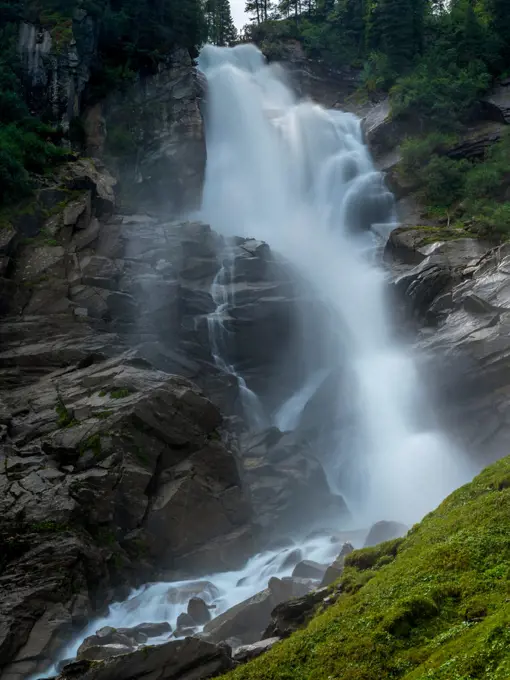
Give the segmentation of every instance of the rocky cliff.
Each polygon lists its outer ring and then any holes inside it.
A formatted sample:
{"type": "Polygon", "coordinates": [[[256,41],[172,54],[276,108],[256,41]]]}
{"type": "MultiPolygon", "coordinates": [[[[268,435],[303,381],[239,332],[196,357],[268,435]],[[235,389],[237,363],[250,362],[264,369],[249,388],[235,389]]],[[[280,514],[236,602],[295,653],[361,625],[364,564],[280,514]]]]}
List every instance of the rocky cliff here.
{"type": "Polygon", "coordinates": [[[30,109],[33,114],[61,125],[68,134],[72,143],[89,156],[104,160],[117,177],[122,200],[138,208],[143,205],[166,210],[174,214],[198,207],[205,162],[204,136],[200,110],[201,86],[189,52],[183,48],[175,48],[151,72],[133,71],[121,81],[119,73],[111,87],[99,92],[95,80],[99,67],[98,41],[99,27],[97,19],[83,9],[76,9],[70,18],[56,16],[48,23],[25,23],[20,24],[18,49],[21,60],[30,109]]]}
{"type": "MultiPolygon", "coordinates": [[[[43,184],[25,211],[16,212],[0,232],[0,415],[2,591],[0,598],[0,662],[3,680],[20,680],[45,669],[64,641],[132,587],[151,580],[237,568],[294,522],[348,516],[344,500],[330,492],[321,461],[321,443],[331,432],[315,431],[317,413],[323,413],[326,431],[339,415],[326,381],[306,409],[296,434],[264,426],[259,433],[247,432],[239,380],[220,366],[210,329],[218,303],[212,291],[222,269],[231,267],[231,294],[223,320],[222,357],[235,365],[269,413],[300,384],[300,314],[323,324],[325,314],[282,257],[254,239],[237,239],[226,250],[224,240],[205,224],[162,216],[159,207],[175,214],[194,203],[200,189],[205,157],[200,109],[202,90],[187,51],[174,52],[158,72],[90,107],[82,106],[94,51],[94,23],[82,14],[73,18],[64,46],[50,32],[23,25],[20,46],[32,89],[34,111],[47,108],[66,125],[82,114],[90,156],[69,162],[43,184]],[[151,212],[129,210],[130,199],[151,212]]],[[[443,417],[464,444],[468,440],[479,464],[499,456],[508,438],[506,372],[506,286],[508,249],[470,239],[444,241],[436,233],[404,228],[393,233],[386,248],[392,291],[424,357],[433,356],[441,387],[448,388],[443,417]]],[[[103,633],[110,650],[89,652],[62,677],[105,678],[119,677],[204,678],[230,669],[235,663],[226,649],[214,645],[235,635],[248,645],[260,637],[274,607],[293,596],[304,598],[275,612],[268,644],[240,652],[243,661],[262,652],[305,622],[316,607],[331,608],[339,591],[307,593],[326,576],[326,565],[303,563],[293,581],[272,580],[266,590],[208,626],[209,641],[174,641],[99,665],[95,655],[134,649],[145,632],[103,633]]],[[[408,569],[398,543],[353,557],[344,584],[347,616],[371,598],[369,580],[384,582],[385,569],[408,569]]],[[[332,106],[353,89],[350,75],[344,89],[324,71],[320,75],[298,55],[294,76],[306,92],[332,106]]],[[[416,596],[416,605],[403,598],[383,634],[405,638],[417,618],[443,616],[440,604],[416,596]]],[[[382,104],[366,122],[367,137],[381,162],[396,150],[387,110],[382,104]]],[[[270,657],[272,678],[285,672],[295,644],[302,659],[309,644],[301,634],[270,657]]],[[[313,640],[331,674],[337,672],[322,645],[336,624],[325,615],[313,640]]],[[[342,575],[347,550],[330,568],[334,578],[342,575]]],[[[490,104],[505,117],[503,98],[494,92],[490,104]]],[[[401,548],[412,554],[420,533],[401,548]]],[[[372,649],[378,638],[369,633],[365,643],[372,649]]],[[[363,660],[352,654],[353,667],[363,660]]]]}

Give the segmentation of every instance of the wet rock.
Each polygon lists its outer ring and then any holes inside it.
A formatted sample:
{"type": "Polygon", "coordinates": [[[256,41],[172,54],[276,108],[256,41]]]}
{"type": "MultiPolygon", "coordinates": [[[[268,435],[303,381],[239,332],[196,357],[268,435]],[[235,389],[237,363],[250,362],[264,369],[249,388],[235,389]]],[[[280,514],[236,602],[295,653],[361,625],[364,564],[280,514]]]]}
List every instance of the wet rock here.
{"type": "Polygon", "coordinates": [[[134,650],[134,646],[115,643],[107,643],[103,645],[94,645],[87,647],[80,651],[79,649],[77,656],[78,660],[84,660],[99,661],[122,655],[128,654],[134,650]]]}
{"type": "Polygon", "coordinates": [[[203,628],[208,640],[218,642],[232,637],[239,638],[243,644],[251,644],[259,640],[270,619],[271,612],[278,603],[281,597],[288,597],[292,590],[292,585],[276,590],[273,583],[273,589],[267,589],[233,607],[211,621],[203,628]]]}
{"type": "Polygon", "coordinates": [[[174,632],[173,635],[174,638],[183,638],[190,637],[194,636],[197,631],[197,627],[177,627],[174,632]]]}
{"type": "Polygon", "coordinates": [[[211,614],[208,605],[201,598],[195,597],[189,600],[187,609],[187,613],[195,623],[199,625],[203,625],[207,623],[211,618],[211,614]]]}
{"type": "Polygon", "coordinates": [[[228,647],[229,650],[229,654],[232,655],[233,651],[240,647],[242,645],[242,641],[239,638],[231,637],[219,643],[218,642],[218,646],[224,646],[228,647]]]}
{"type": "Polygon", "coordinates": [[[316,608],[328,594],[328,588],[321,588],[310,593],[300,598],[297,598],[287,602],[279,603],[271,613],[271,622],[263,634],[263,639],[288,637],[291,633],[303,626],[313,614],[316,608]]]}
{"type": "Polygon", "coordinates": [[[301,562],[303,557],[301,549],[295,549],[288,554],[283,562],[282,561],[281,569],[284,570],[291,567],[295,567],[299,562],[301,562]]]}
{"type": "Polygon", "coordinates": [[[334,495],[330,491],[322,465],[314,455],[307,440],[293,433],[283,433],[274,427],[246,438],[241,442],[244,477],[250,488],[252,502],[259,522],[264,527],[282,531],[292,526],[298,521],[311,523],[317,518],[325,519],[349,514],[343,498],[334,495]]]}
{"type": "Polygon", "coordinates": [[[102,663],[93,664],[83,661],[67,666],[58,680],[67,680],[71,677],[86,680],[111,680],[117,678],[124,680],[138,680],[144,676],[164,680],[201,680],[223,674],[235,665],[224,649],[196,638],[186,638],[185,640],[173,641],[159,646],[147,647],[129,654],[114,657],[102,663]]]}
{"type": "Polygon", "coordinates": [[[368,547],[377,545],[380,543],[405,536],[409,529],[406,525],[397,522],[387,521],[381,521],[374,524],[370,529],[364,544],[364,547],[368,547]]]}
{"type": "Polygon", "coordinates": [[[328,566],[312,561],[308,560],[304,560],[297,564],[293,571],[292,576],[296,578],[306,578],[319,580],[322,579],[328,566]]]}
{"type": "Polygon", "coordinates": [[[505,78],[500,81],[493,89],[488,96],[484,98],[483,103],[488,105],[490,116],[492,119],[502,123],[510,124],[510,78],[505,78]]]}
{"type": "Polygon", "coordinates": [[[177,629],[191,629],[195,628],[197,622],[191,617],[189,613],[182,612],[177,618],[176,625],[177,629]]]}
{"type": "Polygon", "coordinates": [[[233,660],[238,663],[244,663],[263,654],[273,647],[280,640],[277,636],[272,638],[267,638],[251,645],[246,645],[238,647],[233,654],[233,660]]]}
{"type": "Polygon", "coordinates": [[[219,590],[213,583],[206,581],[198,581],[194,583],[188,583],[182,586],[171,587],[167,592],[165,597],[168,602],[172,604],[185,604],[195,597],[199,597],[206,594],[212,599],[216,599],[219,595],[219,590]]]}
{"type": "Polygon", "coordinates": [[[131,633],[136,634],[142,634],[150,638],[159,637],[172,631],[171,625],[167,622],[162,622],[158,623],[142,623],[130,629],[119,629],[119,631],[127,635],[131,633]]]}
{"type": "Polygon", "coordinates": [[[199,108],[201,89],[196,70],[187,49],[175,49],[159,65],[157,73],[137,80],[126,93],[113,93],[104,112],[106,133],[121,125],[138,131],[133,141],[137,148],[134,154],[138,160],[137,164],[126,162],[125,158],[116,160],[117,172],[125,189],[126,199],[138,206],[145,205],[151,209],[156,205],[164,205],[175,214],[196,208],[199,200],[205,166],[205,149],[203,123],[199,108]],[[168,177],[172,177],[172,182],[168,183],[168,177]]]}
{"type": "Polygon", "coordinates": [[[411,270],[397,276],[394,282],[395,291],[408,310],[420,317],[431,317],[430,310],[434,300],[471,275],[472,268],[476,267],[490,248],[489,244],[473,239],[460,239],[449,241],[435,241],[424,246],[431,234],[425,230],[410,230],[410,234],[403,231],[397,233],[394,240],[388,243],[386,253],[409,263],[415,255],[422,258],[421,262],[411,270]],[[418,231],[421,231],[421,243],[418,231]]]}
{"type": "Polygon", "coordinates": [[[354,551],[354,547],[349,543],[345,543],[340,553],[333,563],[328,567],[321,582],[321,588],[331,585],[335,581],[343,574],[345,559],[347,555],[354,551]]]}
{"type": "MultiPolygon", "coordinates": [[[[189,382],[137,364],[136,353],[127,353],[110,360],[88,348],[108,345],[112,336],[95,335],[93,344],[79,335],[44,340],[45,324],[34,324],[41,338],[39,344],[3,342],[0,360],[0,387],[11,366],[39,366],[37,378],[0,394],[10,424],[9,439],[10,455],[0,474],[2,492],[0,532],[16,549],[8,553],[3,577],[12,585],[0,590],[0,613],[3,623],[0,651],[5,659],[23,664],[27,653],[49,661],[74,625],[94,614],[96,591],[102,607],[112,574],[136,584],[145,572],[148,578],[155,562],[164,563],[166,551],[183,559],[186,551],[232,530],[241,516],[247,517],[248,507],[243,496],[234,456],[218,440],[210,441],[208,435],[221,425],[221,413],[189,382]],[[185,504],[185,495],[199,499],[194,508],[185,504]],[[55,361],[72,363],[64,371],[55,368],[55,361]],[[212,517],[208,532],[204,518],[212,517]],[[76,517],[81,530],[75,535],[76,517]],[[168,529],[174,526],[170,543],[168,529]],[[173,489],[171,479],[179,480],[173,489]],[[128,538],[138,531],[136,540],[128,538]],[[49,603],[41,610],[40,602],[49,603]],[[45,375],[44,362],[50,370],[45,375]],[[148,506],[154,498],[153,511],[148,506]]],[[[4,324],[0,328],[4,335],[11,326],[4,324]]]]}

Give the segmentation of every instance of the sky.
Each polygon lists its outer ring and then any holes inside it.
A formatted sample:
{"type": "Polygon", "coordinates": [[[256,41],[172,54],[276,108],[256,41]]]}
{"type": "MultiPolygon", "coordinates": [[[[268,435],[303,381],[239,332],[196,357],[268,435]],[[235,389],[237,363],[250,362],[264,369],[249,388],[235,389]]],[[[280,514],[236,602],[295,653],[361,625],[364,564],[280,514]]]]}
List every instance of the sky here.
{"type": "Polygon", "coordinates": [[[248,21],[248,20],[244,12],[245,0],[230,0],[232,16],[235,24],[238,29],[242,28],[248,21]]]}

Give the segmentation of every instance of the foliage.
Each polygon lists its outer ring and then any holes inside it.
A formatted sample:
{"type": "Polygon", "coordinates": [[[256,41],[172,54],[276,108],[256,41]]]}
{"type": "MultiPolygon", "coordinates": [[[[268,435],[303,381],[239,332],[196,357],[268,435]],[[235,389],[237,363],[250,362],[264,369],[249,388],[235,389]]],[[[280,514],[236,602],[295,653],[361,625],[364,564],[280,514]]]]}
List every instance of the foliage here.
{"type": "Polygon", "coordinates": [[[447,57],[440,56],[425,60],[409,75],[401,78],[390,92],[393,116],[410,115],[430,129],[453,130],[468,117],[475,101],[488,87],[490,79],[483,61],[472,61],[467,67],[460,67],[453,62],[447,63],[447,57]]]}
{"type": "Polygon", "coordinates": [[[58,427],[63,429],[68,428],[75,426],[78,422],[74,417],[74,413],[68,410],[61,398],[60,397],[55,408],[58,418],[58,422],[57,420],[58,427]]]}
{"type": "Polygon", "coordinates": [[[507,520],[510,509],[510,457],[489,467],[471,483],[455,492],[409,532],[405,539],[354,553],[347,558],[345,572],[340,584],[344,588],[336,604],[314,618],[307,627],[275,646],[270,652],[224,676],[229,680],[405,680],[506,680],[510,675],[510,534],[507,529],[507,520]]]}
{"type": "Polygon", "coordinates": [[[480,161],[455,160],[448,157],[449,150],[455,145],[456,138],[439,133],[434,133],[423,138],[409,139],[401,146],[402,156],[399,172],[421,187],[420,192],[427,206],[444,210],[449,214],[455,214],[462,223],[469,223],[469,229],[472,235],[499,241],[510,237],[510,204],[507,200],[507,191],[510,184],[510,133],[505,134],[500,141],[489,149],[485,158],[480,161]]]}
{"type": "Polygon", "coordinates": [[[110,393],[110,397],[114,399],[122,399],[128,397],[131,393],[130,389],[125,388],[121,388],[110,393]]]}
{"type": "Polygon", "coordinates": [[[210,43],[220,46],[226,46],[234,44],[237,39],[237,32],[232,18],[229,0],[206,0],[205,9],[207,28],[207,38],[210,43]]]}

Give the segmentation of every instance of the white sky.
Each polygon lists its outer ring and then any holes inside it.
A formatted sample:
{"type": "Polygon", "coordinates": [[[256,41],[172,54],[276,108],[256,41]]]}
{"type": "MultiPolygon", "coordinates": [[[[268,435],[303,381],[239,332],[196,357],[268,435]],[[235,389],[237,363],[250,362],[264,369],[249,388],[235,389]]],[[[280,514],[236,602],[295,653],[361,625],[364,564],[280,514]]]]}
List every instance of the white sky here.
{"type": "Polygon", "coordinates": [[[248,20],[244,12],[245,0],[230,0],[232,16],[235,24],[238,29],[242,28],[248,21],[248,20]]]}

